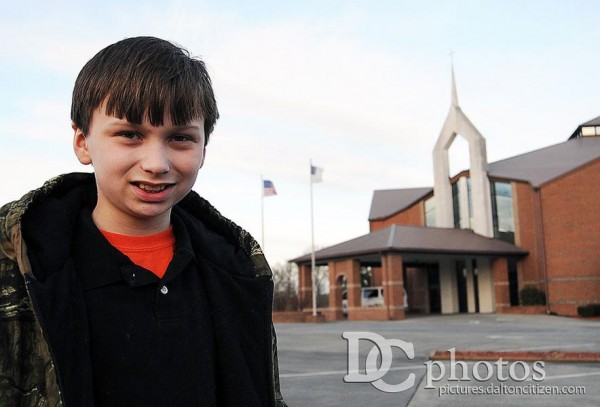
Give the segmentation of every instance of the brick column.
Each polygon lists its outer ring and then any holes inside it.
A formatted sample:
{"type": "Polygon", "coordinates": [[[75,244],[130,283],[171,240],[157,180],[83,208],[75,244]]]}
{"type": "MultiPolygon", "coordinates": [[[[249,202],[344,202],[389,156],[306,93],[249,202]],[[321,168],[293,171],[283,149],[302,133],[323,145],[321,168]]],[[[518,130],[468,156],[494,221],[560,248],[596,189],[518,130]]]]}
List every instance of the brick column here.
{"type": "Polygon", "coordinates": [[[312,294],[313,292],[312,287],[311,270],[311,266],[306,264],[301,264],[299,268],[299,293],[300,309],[312,309],[312,294]]]}
{"type": "Polygon", "coordinates": [[[372,270],[372,286],[382,286],[383,284],[383,280],[382,271],[381,267],[373,267],[372,270]]]}
{"type": "Polygon", "coordinates": [[[336,278],[342,275],[346,276],[347,286],[348,316],[350,320],[353,310],[361,308],[361,295],[360,272],[360,265],[359,261],[351,259],[344,260],[335,262],[336,278]]]}
{"type": "Polygon", "coordinates": [[[387,310],[387,318],[390,320],[405,319],[404,306],[403,264],[402,256],[397,254],[384,254],[382,257],[382,267],[384,294],[384,304],[387,310]]]}
{"type": "Polygon", "coordinates": [[[495,295],[495,306],[496,312],[503,312],[510,308],[510,297],[508,275],[508,267],[506,258],[497,258],[492,261],[492,268],[494,285],[495,295]]]}
{"type": "Polygon", "coordinates": [[[343,320],[342,303],[342,283],[339,278],[343,275],[337,272],[336,263],[334,262],[328,262],[329,276],[329,283],[330,287],[329,296],[329,319],[338,320],[343,320]]]}

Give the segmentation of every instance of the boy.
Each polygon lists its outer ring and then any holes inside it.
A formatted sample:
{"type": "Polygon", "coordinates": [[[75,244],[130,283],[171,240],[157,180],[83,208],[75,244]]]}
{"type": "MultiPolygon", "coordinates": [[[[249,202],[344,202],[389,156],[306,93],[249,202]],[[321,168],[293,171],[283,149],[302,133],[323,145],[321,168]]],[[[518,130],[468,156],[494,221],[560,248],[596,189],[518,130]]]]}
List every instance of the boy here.
{"type": "Polygon", "coordinates": [[[257,242],[246,232],[224,217],[191,189],[204,160],[208,139],[219,116],[210,80],[203,63],[172,43],[152,37],[127,38],[102,50],[85,65],[75,83],[71,111],[75,153],[80,162],[94,167],[94,174],[66,174],[48,181],[43,187],[0,209],[0,405],[50,406],[285,406],[280,395],[275,337],[271,319],[272,285],[271,272],[257,242]]]}

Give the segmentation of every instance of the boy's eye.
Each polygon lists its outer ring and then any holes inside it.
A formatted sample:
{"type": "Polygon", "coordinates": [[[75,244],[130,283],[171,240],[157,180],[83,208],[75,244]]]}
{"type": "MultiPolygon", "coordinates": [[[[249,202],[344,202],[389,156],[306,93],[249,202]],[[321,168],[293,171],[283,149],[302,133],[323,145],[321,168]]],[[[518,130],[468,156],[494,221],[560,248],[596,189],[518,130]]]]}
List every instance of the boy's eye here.
{"type": "Polygon", "coordinates": [[[180,134],[176,134],[171,137],[172,140],[176,142],[180,142],[193,141],[192,137],[186,135],[180,134]]]}
{"type": "Polygon", "coordinates": [[[136,139],[141,138],[141,135],[139,133],[133,132],[122,132],[118,133],[118,135],[124,138],[129,139],[136,139]]]}

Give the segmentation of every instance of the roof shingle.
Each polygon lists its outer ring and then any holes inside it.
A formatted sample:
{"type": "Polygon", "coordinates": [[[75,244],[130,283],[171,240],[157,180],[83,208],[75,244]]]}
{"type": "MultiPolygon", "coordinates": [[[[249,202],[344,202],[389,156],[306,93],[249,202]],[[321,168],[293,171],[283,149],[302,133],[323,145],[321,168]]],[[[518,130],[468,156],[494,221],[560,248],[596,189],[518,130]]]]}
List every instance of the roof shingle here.
{"type": "MultiPolygon", "coordinates": [[[[418,253],[475,255],[510,256],[523,256],[529,254],[525,250],[513,245],[497,239],[489,238],[476,234],[472,230],[461,229],[424,227],[400,225],[393,225],[345,242],[316,251],[315,256],[318,261],[323,261],[347,257],[385,252],[418,253]]],[[[306,263],[311,261],[311,255],[307,254],[290,261],[297,263],[306,263]]]]}
{"type": "MultiPolygon", "coordinates": [[[[558,144],[488,164],[488,176],[496,178],[528,182],[534,187],[539,187],[590,162],[600,158],[600,137],[585,137],[574,139],[558,144]]],[[[376,190],[373,195],[369,217],[369,221],[387,218],[415,203],[433,191],[433,188],[405,188],[403,189],[376,190]]]]}
{"type": "Polygon", "coordinates": [[[488,164],[488,176],[496,177],[529,182],[534,187],[538,187],[587,163],[600,158],[600,137],[583,137],[585,138],[574,139],[555,145],[492,163],[488,164]]]}
{"type": "Polygon", "coordinates": [[[414,204],[428,194],[433,190],[430,186],[425,188],[390,189],[388,190],[374,190],[369,217],[369,220],[374,220],[386,218],[414,204]]]}

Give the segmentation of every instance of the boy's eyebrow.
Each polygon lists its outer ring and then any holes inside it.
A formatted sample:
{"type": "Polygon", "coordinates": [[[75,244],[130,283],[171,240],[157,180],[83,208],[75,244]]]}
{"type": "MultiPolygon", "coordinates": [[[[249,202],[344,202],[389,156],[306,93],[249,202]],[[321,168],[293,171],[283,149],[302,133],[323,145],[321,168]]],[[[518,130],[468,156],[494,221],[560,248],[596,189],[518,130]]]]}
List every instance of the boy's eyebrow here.
{"type": "Polygon", "coordinates": [[[109,126],[121,126],[126,125],[137,126],[141,126],[141,124],[138,124],[131,122],[124,118],[120,118],[113,116],[108,116],[110,117],[110,121],[108,123],[109,126]]]}
{"type": "MultiPolygon", "coordinates": [[[[127,120],[126,119],[114,118],[115,120],[110,122],[108,125],[112,127],[118,127],[129,126],[137,128],[143,128],[147,126],[142,123],[134,123],[127,120]]],[[[169,126],[174,129],[179,130],[198,130],[203,129],[203,125],[196,125],[188,124],[186,125],[175,125],[169,126]]]]}
{"type": "Polygon", "coordinates": [[[199,129],[204,127],[200,125],[173,125],[175,126],[170,126],[172,127],[179,130],[194,129],[199,129]]]}

